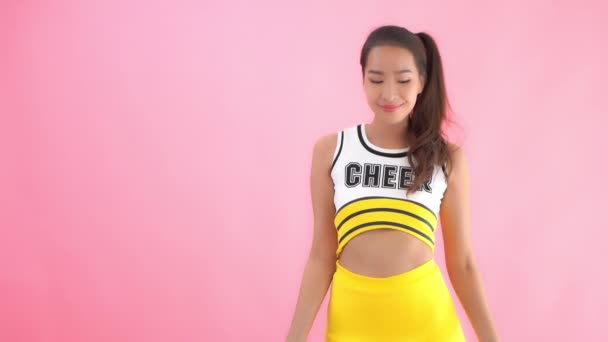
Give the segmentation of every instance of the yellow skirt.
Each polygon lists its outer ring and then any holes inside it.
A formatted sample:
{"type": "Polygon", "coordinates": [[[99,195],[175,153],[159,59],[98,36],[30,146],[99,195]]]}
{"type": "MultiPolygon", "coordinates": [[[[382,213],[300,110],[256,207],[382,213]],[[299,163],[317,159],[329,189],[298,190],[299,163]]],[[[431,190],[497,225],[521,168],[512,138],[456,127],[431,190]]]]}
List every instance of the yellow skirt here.
{"type": "Polygon", "coordinates": [[[395,341],[414,342],[460,342],[466,340],[450,294],[438,265],[431,260],[407,272],[385,278],[371,277],[355,273],[343,267],[338,259],[331,287],[327,316],[326,342],[390,342],[395,341]]]}

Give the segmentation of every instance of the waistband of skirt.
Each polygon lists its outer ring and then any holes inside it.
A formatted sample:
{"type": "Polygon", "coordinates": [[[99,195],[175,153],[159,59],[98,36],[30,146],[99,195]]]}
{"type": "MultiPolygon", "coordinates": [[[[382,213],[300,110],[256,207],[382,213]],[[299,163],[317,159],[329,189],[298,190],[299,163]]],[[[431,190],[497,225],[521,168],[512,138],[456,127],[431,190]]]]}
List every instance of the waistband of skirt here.
{"type": "Polygon", "coordinates": [[[432,259],[412,269],[402,273],[386,277],[374,277],[356,273],[343,266],[338,258],[336,262],[336,271],[334,275],[334,280],[343,281],[348,281],[351,285],[360,286],[370,289],[376,288],[380,289],[384,289],[392,287],[397,287],[409,284],[434,274],[440,272],[439,268],[434,259],[432,259]]]}

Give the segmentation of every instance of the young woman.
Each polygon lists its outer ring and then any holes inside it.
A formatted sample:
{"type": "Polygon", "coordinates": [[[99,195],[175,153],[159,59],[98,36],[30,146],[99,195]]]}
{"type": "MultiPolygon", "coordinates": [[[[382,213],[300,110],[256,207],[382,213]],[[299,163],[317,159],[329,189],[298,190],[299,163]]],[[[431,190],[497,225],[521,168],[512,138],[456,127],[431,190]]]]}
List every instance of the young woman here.
{"type": "Polygon", "coordinates": [[[313,241],[287,341],[305,341],[320,306],[331,284],[326,335],[326,341],[348,342],[367,341],[465,341],[460,321],[444,278],[434,259],[436,229],[441,221],[447,270],[452,284],[480,341],[485,342],[498,341],[472,251],[470,236],[469,177],[466,158],[462,148],[447,142],[442,131],[448,105],[440,55],[433,39],[426,33],[413,33],[403,27],[385,26],[372,31],[363,46],[360,60],[366,97],[375,119],[369,124],[358,124],[319,139],[314,146],[311,175],[311,195],[313,203],[314,225],[313,241]]]}

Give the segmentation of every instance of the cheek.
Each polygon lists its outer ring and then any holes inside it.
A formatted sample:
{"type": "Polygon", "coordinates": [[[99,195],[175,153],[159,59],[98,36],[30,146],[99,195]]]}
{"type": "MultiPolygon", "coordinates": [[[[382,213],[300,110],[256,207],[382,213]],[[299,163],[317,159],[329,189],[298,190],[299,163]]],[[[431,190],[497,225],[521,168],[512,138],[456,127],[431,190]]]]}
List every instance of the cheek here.
{"type": "Polygon", "coordinates": [[[374,87],[367,85],[364,88],[365,93],[368,100],[371,101],[375,100],[379,95],[379,89],[378,87],[374,87]]]}
{"type": "Polygon", "coordinates": [[[415,101],[417,97],[417,90],[415,86],[413,85],[408,85],[402,89],[402,96],[409,101],[415,101]]]}

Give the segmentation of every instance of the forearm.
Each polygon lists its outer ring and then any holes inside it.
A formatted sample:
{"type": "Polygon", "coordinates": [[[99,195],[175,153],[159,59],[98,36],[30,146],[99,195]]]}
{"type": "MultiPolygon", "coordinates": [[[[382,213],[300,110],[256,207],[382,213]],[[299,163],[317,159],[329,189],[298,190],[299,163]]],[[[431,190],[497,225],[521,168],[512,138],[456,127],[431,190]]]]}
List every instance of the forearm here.
{"type": "Polygon", "coordinates": [[[495,342],[499,341],[497,333],[488,306],[480,274],[474,264],[471,264],[467,267],[456,268],[448,272],[453,287],[471,323],[480,342],[495,342]]]}
{"type": "Polygon", "coordinates": [[[330,258],[323,259],[311,256],[308,260],[304,271],[294,315],[292,321],[288,334],[287,341],[305,341],[314,321],[320,307],[326,295],[335,270],[335,261],[330,258]]]}

